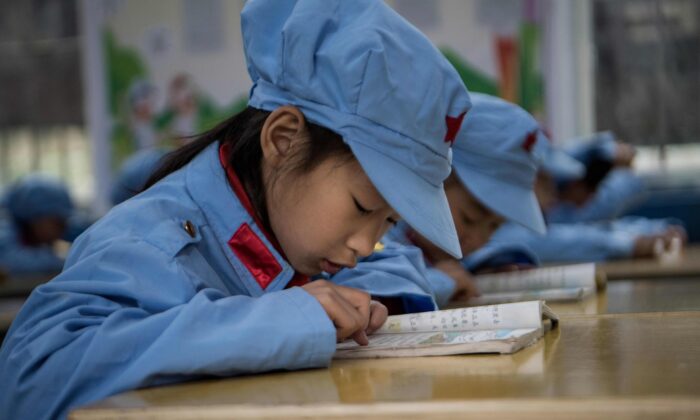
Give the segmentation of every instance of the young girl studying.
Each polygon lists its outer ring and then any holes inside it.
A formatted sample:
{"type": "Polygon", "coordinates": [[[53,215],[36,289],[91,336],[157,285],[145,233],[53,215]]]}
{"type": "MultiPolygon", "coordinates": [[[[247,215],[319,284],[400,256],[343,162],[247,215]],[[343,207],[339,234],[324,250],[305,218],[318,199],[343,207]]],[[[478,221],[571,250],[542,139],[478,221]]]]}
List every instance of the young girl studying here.
{"type": "Polygon", "coordinates": [[[400,217],[427,239],[456,259],[462,255],[442,183],[450,172],[450,147],[470,106],[470,97],[457,73],[426,38],[381,1],[304,0],[296,1],[250,0],[244,7],[241,20],[245,53],[252,82],[248,109],[167,156],[145,191],[117,206],[74,242],[62,273],[32,294],[11,327],[0,352],[0,418],[53,418],[65,416],[71,408],[123,391],[213,375],[219,376],[324,366],[332,359],[338,341],[352,336],[360,345],[386,318],[386,309],[362,291],[308,278],[323,272],[333,274],[373,251],[376,242],[400,217]]]}

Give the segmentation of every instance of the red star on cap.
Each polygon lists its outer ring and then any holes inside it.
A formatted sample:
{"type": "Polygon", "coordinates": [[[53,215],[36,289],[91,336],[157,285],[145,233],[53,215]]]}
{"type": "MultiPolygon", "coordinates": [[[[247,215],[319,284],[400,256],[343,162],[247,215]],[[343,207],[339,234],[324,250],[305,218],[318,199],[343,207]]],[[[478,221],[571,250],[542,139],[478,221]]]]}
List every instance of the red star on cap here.
{"type": "Polygon", "coordinates": [[[445,116],[446,125],[447,127],[447,131],[445,136],[444,141],[450,143],[450,145],[453,145],[457,134],[461,126],[463,119],[466,114],[466,111],[456,117],[452,117],[448,115],[445,116]]]}
{"type": "Polygon", "coordinates": [[[529,153],[532,149],[537,139],[537,132],[535,131],[531,131],[527,136],[522,144],[522,148],[529,153]]]}

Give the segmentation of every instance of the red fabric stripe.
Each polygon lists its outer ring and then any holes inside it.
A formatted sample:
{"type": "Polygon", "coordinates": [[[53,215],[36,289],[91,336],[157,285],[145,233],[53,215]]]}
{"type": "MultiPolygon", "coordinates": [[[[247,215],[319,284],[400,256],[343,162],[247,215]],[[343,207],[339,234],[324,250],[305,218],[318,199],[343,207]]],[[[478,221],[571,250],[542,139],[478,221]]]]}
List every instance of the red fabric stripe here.
{"type": "Polygon", "coordinates": [[[281,266],[267,247],[263,242],[250,227],[247,223],[243,223],[228,242],[229,246],[254,277],[260,286],[265,289],[269,284],[282,270],[281,266]]]}

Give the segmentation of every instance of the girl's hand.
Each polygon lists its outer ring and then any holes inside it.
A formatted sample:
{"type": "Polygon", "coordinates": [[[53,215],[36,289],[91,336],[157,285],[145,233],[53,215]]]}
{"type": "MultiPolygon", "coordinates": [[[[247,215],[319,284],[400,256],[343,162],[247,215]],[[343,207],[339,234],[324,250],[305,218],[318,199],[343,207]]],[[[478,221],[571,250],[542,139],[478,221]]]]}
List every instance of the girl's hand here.
{"type": "Polygon", "coordinates": [[[445,259],[434,264],[434,268],[436,268],[448,275],[454,281],[456,286],[453,294],[450,300],[467,300],[473,297],[479,296],[480,294],[471,275],[461,264],[458,260],[450,259],[445,259]]]}
{"type": "Polygon", "coordinates": [[[370,318],[368,326],[366,332],[368,335],[374,333],[378,329],[386,322],[388,315],[388,309],[385,305],[378,301],[372,300],[370,303],[370,318]]]}
{"type": "MultiPolygon", "coordinates": [[[[350,337],[361,345],[368,345],[367,330],[374,325],[370,321],[371,312],[370,303],[370,295],[362,290],[337,285],[325,280],[315,280],[301,287],[318,300],[336,328],[337,334],[337,341],[341,342],[350,337]]],[[[381,313],[378,312],[375,317],[381,318],[381,313]]],[[[376,311],[381,309],[375,307],[376,311]]],[[[382,322],[386,319],[386,314],[382,322]]]]}

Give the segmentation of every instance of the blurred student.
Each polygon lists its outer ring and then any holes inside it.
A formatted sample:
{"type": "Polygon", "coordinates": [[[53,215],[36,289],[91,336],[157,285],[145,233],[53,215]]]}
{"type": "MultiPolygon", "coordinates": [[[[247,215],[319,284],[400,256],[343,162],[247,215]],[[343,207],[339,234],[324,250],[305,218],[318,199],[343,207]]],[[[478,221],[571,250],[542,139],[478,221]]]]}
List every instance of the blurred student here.
{"type": "Polygon", "coordinates": [[[3,216],[0,220],[0,270],[12,276],[22,276],[39,274],[56,273],[62,269],[64,260],[55,250],[56,243],[62,240],[71,240],[86,227],[76,227],[74,205],[66,186],[59,180],[41,175],[29,175],[19,180],[9,187],[2,197],[3,216]]]}
{"type": "Polygon", "coordinates": [[[130,85],[127,96],[127,100],[129,115],[129,128],[137,150],[143,149],[147,149],[155,147],[158,141],[154,120],[155,116],[155,95],[156,89],[150,82],[144,79],[137,79],[130,85]]]}
{"type": "Polygon", "coordinates": [[[141,192],[144,188],[148,180],[156,171],[167,153],[167,149],[157,148],[150,148],[148,149],[138,150],[124,161],[116,175],[110,195],[112,205],[117,205],[141,192]]]}
{"type": "Polygon", "coordinates": [[[388,310],[365,292],[309,278],[323,272],[332,275],[371,254],[377,241],[401,217],[418,232],[456,259],[462,255],[442,183],[450,172],[449,149],[470,106],[470,96],[453,67],[421,33],[381,1],[304,0],[296,1],[251,0],[245,4],[241,18],[246,59],[253,84],[247,109],[168,156],[142,193],[117,206],[76,241],[60,276],[35,290],[15,320],[0,351],[0,418],[53,418],[65,416],[70,408],[123,391],[214,375],[222,376],[329,365],[338,341],[349,338],[366,345],[368,335],[385,321],[388,310]]]}
{"type": "Polygon", "coordinates": [[[568,154],[582,163],[586,169],[584,175],[578,178],[559,179],[554,177],[557,187],[556,201],[546,209],[545,218],[549,223],[568,223],[610,221],[622,215],[624,211],[640,201],[645,195],[645,186],[641,179],[633,172],[632,167],[636,151],[633,146],[618,141],[611,132],[607,131],[571,140],[571,145],[563,149],[568,154]]]}
{"type": "MultiPolygon", "coordinates": [[[[607,221],[562,223],[564,222],[549,222],[546,235],[534,235],[514,224],[506,224],[497,231],[485,248],[492,254],[497,253],[496,249],[506,246],[519,246],[533,254],[539,263],[549,263],[597,262],[625,258],[647,258],[656,256],[659,252],[670,251],[674,242],[685,243],[684,229],[671,219],[626,218],[607,221]]],[[[562,179],[561,175],[551,171],[551,167],[544,165],[543,170],[538,173],[535,192],[545,215],[549,215],[549,209],[557,205],[559,198],[555,179],[562,179]]],[[[579,177],[572,177],[566,182],[576,182],[586,175],[579,177]]]]}

